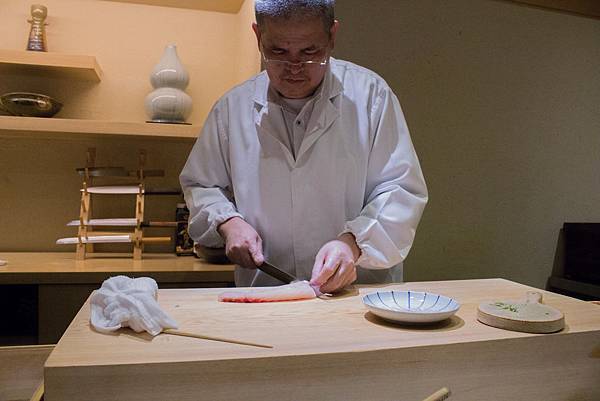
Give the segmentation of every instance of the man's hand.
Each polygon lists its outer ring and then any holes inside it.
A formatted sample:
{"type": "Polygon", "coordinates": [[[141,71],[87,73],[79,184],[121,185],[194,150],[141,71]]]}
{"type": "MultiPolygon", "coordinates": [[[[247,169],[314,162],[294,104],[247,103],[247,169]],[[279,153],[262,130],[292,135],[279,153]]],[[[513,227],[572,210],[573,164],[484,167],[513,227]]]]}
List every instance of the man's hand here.
{"type": "Polygon", "coordinates": [[[354,282],[357,277],[355,263],[358,259],[360,255],[360,250],[357,245],[354,236],[349,233],[344,233],[338,239],[328,242],[322,246],[317,254],[313,268],[310,284],[319,288],[322,293],[329,293],[337,291],[354,282]]]}
{"type": "Polygon", "coordinates": [[[225,239],[225,252],[230,261],[242,267],[249,268],[255,268],[264,262],[264,258],[262,250],[262,240],[259,235],[253,227],[240,217],[234,217],[219,225],[218,230],[219,234],[225,239]]]}

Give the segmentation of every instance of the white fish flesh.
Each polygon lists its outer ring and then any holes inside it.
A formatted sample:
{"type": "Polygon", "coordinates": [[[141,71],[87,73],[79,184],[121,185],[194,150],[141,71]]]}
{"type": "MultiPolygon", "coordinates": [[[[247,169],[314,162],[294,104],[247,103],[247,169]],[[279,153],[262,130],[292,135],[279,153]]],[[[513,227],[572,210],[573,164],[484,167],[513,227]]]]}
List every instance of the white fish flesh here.
{"type": "Polygon", "coordinates": [[[317,298],[317,292],[310,285],[308,281],[299,281],[290,284],[272,287],[260,287],[252,288],[236,291],[227,291],[219,294],[218,300],[222,302],[256,303],[265,302],[276,302],[317,298]]]}

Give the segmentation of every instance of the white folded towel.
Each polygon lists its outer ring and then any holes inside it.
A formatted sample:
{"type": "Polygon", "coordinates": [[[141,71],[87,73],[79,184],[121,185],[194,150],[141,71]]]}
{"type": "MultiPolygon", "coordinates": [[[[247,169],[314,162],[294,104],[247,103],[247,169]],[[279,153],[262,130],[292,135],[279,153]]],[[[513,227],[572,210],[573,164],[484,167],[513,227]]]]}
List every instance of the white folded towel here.
{"type": "Polygon", "coordinates": [[[90,320],[91,324],[97,331],[105,333],[111,332],[123,327],[130,327],[137,332],[146,331],[154,336],[158,334],[165,328],[178,328],[178,323],[162,310],[158,304],[157,299],[158,286],[155,280],[149,277],[131,278],[122,275],[109,278],[104,281],[100,289],[93,291],[91,298],[91,313],[90,320]]]}

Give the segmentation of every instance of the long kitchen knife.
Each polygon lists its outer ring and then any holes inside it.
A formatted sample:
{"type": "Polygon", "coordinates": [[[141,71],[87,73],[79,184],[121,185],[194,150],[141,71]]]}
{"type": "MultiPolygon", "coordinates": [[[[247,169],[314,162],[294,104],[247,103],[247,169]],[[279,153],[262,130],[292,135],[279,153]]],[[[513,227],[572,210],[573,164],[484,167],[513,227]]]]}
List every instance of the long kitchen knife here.
{"type": "Polygon", "coordinates": [[[257,268],[265,273],[287,284],[298,280],[296,277],[284,271],[265,261],[257,268]]]}

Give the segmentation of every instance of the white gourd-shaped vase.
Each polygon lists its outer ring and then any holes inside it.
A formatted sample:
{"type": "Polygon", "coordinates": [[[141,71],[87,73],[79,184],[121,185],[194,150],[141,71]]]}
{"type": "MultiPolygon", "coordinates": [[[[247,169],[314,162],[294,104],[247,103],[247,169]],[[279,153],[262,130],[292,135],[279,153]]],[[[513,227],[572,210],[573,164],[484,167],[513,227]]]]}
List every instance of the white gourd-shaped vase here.
{"type": "Polygon", "coordinates": [[[168,123],[184,123],[191,111],[192,107],[192,100],[190,96],[184,92],[189,82],[189,76],[178,57],[175,44],[167,45],[159,62],[154,68],[150,77],[150,81],[155,90],[148,94],[145,99],[145,106],[146,112],[151,122],[168,123]]]}

